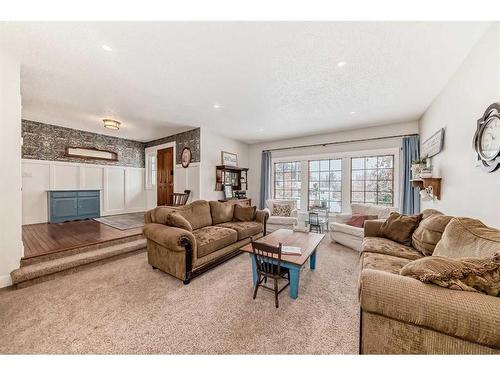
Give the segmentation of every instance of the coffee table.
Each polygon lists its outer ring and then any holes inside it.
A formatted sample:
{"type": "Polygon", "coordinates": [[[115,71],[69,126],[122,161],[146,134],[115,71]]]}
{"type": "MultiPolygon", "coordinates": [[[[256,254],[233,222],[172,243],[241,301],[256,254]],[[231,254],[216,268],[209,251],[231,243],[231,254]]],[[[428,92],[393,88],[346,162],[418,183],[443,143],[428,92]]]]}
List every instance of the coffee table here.
{"type": "MultiPolygon", "coordinates": [[[[278,246],[280,242],[284,246],[294,246],[302,248],[302,255],[288,255],[282,254],[281,265],[290,270],[290,297],[294,299],[298,298],[299,281],[300,271],[309,258],[310,270],[315,270],[316,260],[316,251],[317,247],[325,235],[324,234],[304,232],[297,232],[287,229],[279,229],[257,240],[259,242],[274,246],[278,246]]],[[[252,264],[252,272],[254,285],[258,282],[258,278],[256,265],[251,244],[247,244],[240,250],[249,253],[252,264]]]]}

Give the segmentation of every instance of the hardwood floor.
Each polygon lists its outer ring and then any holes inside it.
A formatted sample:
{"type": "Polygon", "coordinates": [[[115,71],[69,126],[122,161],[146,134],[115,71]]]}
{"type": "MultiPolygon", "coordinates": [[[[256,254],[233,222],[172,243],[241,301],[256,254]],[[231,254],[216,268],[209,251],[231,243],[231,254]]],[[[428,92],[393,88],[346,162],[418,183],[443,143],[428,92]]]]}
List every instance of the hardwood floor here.
{"type": "Polygon", "coordinates": [[[30,258],[51,253],[73,249],[79,247],[137,235],[142,233],[142,228],[137,228],[125,230],[120,230],[98,222],[93,220],[83,220],[85,221],[65,222],[66,223],[52,224],[44,223],[40,224],[24,225],[22,228],[22,237],[24,245],[24,259],[30,258]]]}

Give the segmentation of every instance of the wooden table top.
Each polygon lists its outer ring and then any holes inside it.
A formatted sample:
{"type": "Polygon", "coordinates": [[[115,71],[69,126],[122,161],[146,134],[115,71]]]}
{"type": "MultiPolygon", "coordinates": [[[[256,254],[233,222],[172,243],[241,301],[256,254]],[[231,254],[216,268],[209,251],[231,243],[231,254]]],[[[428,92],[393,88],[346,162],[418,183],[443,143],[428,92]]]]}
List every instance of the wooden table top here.
{"type": "MultiPolygon", "coordinates": [[[[281,242],[283,246],[294,246],[302,248],[302,253],[300,256],[296,255],[288,255],[282,254],[282,261],[299,265],[303,265],[314,251],[325,235],[324,234],[305,232],[295,232],[289,229],[279,229],[266,236],[259,239],[255,242],[263,243],[277,247],[281,242]]],[[[253,253],[251,244],[246,244],[241,250],[245,252],[253,253]]]]}

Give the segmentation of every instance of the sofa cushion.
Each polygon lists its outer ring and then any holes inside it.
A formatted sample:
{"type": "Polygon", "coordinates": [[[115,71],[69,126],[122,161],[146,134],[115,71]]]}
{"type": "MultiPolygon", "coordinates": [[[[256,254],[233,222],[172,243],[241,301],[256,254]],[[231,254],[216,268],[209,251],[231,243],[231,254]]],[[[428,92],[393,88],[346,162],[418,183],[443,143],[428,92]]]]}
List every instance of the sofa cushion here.
{"type": "Polygon", "coordinates": [[[382,237],[387,238],[405,245],[410,246],[411,244],[411,237],[414,231],[417,227],[421,219],[421,215],[404,215],[394,212],[392,212],[386,222],[381,226],[379,235],[382,237]]]}
{"type": "Polygon", "coordinates": [[[235,221],[239,221],[243,222],[248,221],[253,221],[255,220],[256,212],[256,206],[248,207],[247,205],[246,207],[236,204],[238,205],[234,205],[234,209],[233,220],[235,221]]]}
{"type": "Polygon", "coordinates": [[[151,217],[152,223],[167,225],[167,218],[168,214],[172,213],[177,211],[177,208],[173,207],[165,206],[159,206],[151,210],[151,217]]]}
{"type": "Polygon", "coordinates": [[[232,229],[215,226],[207,226],[200,229],[194,230],[193,233],[197,243],[197,258],[200,258],[229,245],[230,245],[238,240],[238,235],[236,231],[232,229]]]}
{"type": "Polygon", "coordinates": [[[330,226],[330,229],[335,232],[340,232],[351,235],[356,237],[363,238],[364,233],[364,229],[346,224],[342,223],[333,222],[330,226]]]}
{"type": "Polygon", "coordinates": [[[297,223],[297,218],[293,217],[286,217],[274,216],[270,216],[267,221],[268,224],[287,225],[296,225],[297,223]]]}
{"type": "Polygon", "coordinates": [[[424,255],[429,256],[433,254],[436,245],[440,240],[445,229],[448,224],[453,217],[444,215],[439,213],[435,213],[428,215],[425,211],[421,213],[423,218],[415,230],[412,235],[412,246],[424,255]]]}
{"type": "Polygon", "coordinates": [[[261,232],[263,232],[263,227],[262,223],[257,222],[253,221],[248,221],[244,222],[227,222],[216,225],[220,227],[229,228],[235,230],[238,234],[238,241],[243,239],[248,238],[261,232]]]}
{"type": "Polygon", "coordinates": [[[175,211],[185,218],[191,225],[194,230],[207,226],[212,226],[212,219],[210,210],[210,206],[208,202],[203,200],[199,200],[179,208],[175,211]]]}
{"type": "Polygon", "coordinates": [[[385,254],[407,259],[412,260],[419,259],[424,256],[418,251],[412,248],[384,238],[376,237],[365,237],[363,241],[362,248],[362,252],[369,252],[374,253],[385,254]]]}
{"type": "Polygon", "coordinates": [[[376,215],[355,214],[354,214],[350,218],[345,221],[345,224],[356,227],[361,228],[363,228],[366,220],[374,220],[378,219],[378,216],[376,215]]]}
{"type": "Polygon", "coordinates": [[[212,219],[212,224],[215,225],[222,223],[229,222],[233,220],[234,208],[234,204],[230,202],[225,202],[211,201],[209,202],[212,219]]]}
{"type": "Polygon", "coordinates": [[[174,212],[167,214],[166,221],[166,225],[184,229],[191,232],[193,229],[190,223],[182,216],[174,212]]]}
{"type": "Polygon", "coordinates": [[[291,204],[287,203],[281,203],[275,202],[273,205],[273,209],[271,215],[271,216],[275,216],[290,217],[293,207],[291,204]]]}
{"type": "Polygon", "coordinates": [[[500,251],[500,230],[488,227],[479,220],[468,218],[459,217],[451,219],[435,249],[433,255],[441,256],[445,256],[453,258],[470,257],[490,257],[500,251]]]}
{"type": "Polygon", "coordinates": [[[384,254],[370,253],[362,253],[362,269],[373,269],[377,270],[391,273],[395,274],[399,274],[401,269],[406,265],[411,262],[410,260],[394,256],[384,254]]]}
{"type": "Polygon", "coordinates": [[[412,277],[425,283],[432,283],[442,287],[451,289],[485,293],[492,296],[500,296],[500,252],[492,257],[482,258],[453,258],[437,256],[431,256],[410,262],[401,270],[400,275],[412,277]]]}

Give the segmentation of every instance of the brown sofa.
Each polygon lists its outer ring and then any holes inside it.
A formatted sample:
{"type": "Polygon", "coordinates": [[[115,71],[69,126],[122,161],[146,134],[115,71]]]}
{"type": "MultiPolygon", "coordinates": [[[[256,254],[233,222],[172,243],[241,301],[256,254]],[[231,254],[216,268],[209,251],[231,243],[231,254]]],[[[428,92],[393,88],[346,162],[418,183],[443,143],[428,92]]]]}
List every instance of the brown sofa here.
{"type": "Polygon", "coordinates": [[[242,212],[242,208],[229,203],[199,200],[182,207],[172,207],[160,206],[145,213],[145,224],[143,232],[147,240],[148,262],[153,268],[157,268],[181,280],[186,284],[194,277],[207,270],[238,254],[240,248],[251,241],[251,236],[255,239],[264,236],[268,214],[264,211],[256,210],[252,217],[242,218],[241,216],[235,217],[235,211],[242,212]],[[167,224],[172,224],[169,214],[174,212],[186,219],[192,229],[185,229],[167,224]]]}
{"type": "Polygon", "coordinates": [[[360,354],[500,354],[500,298],[473,292],[452,290],[431,284],[425,284],[413,278],[399,275],[400,269],[413,260],[425,257],[421,252],[411,247],[378,236],[383,222],[374,220],[365,222],[365,237],[362,245],[360,285],[359,287],[361,311],[360,322],[360,354]]]}

